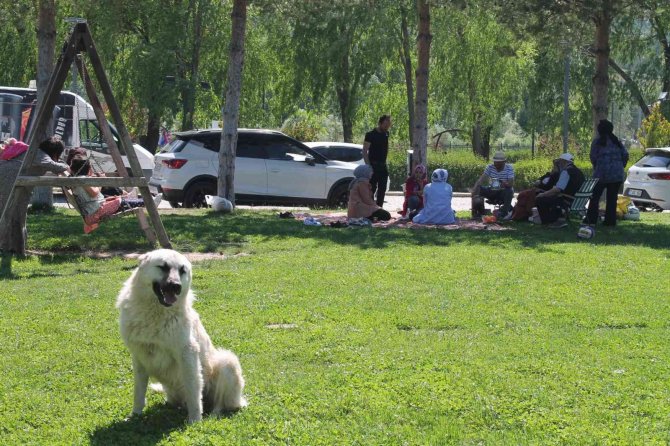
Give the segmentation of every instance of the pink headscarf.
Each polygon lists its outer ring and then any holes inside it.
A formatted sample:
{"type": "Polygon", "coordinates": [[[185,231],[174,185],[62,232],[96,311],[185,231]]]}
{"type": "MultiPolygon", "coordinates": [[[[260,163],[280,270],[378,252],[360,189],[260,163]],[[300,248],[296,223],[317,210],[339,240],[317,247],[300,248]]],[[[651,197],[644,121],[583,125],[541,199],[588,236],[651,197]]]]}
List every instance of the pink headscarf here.
{"type": "Polygon", "coordinates": [[[23,142],[17,141],[13,138],[10,138],[7,145],[0,155],[0,160],[10,160],[18,156],[27,151],[29,146],[23,142]]]}
{"type": "Polygon", "coordinates": [[[417,164],[414,169],[414,173],[416,174],[416,173],[420,174],[421,178],[425,178],[427,174],[427,169],[425,165],[421,164],[417,164]]]}

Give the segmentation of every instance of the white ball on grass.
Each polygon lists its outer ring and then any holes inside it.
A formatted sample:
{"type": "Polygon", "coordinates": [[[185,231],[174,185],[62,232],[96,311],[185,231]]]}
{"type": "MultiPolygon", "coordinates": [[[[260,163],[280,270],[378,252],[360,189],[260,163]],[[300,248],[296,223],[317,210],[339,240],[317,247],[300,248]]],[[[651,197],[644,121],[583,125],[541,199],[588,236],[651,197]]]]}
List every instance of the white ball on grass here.
{"type": "Polygon", "coordinates": [[[595,233],[595,229],[591,226],[590,226],[585,225],[580,227],[578,231],[577,236],[582,239],[591,239],[594,237],[595,233]]]}

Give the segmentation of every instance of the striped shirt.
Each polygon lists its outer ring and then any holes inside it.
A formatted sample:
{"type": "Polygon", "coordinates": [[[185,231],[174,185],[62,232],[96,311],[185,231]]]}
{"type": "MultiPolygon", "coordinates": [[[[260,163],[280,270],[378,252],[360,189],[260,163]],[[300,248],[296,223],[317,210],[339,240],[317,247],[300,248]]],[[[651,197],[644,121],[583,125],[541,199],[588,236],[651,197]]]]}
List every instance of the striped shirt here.
{"type": "Polygon", "coordinates": [[[506,163],[503,169],[499,171],[495,168],[494,164],[489,164],[485,169],[483,173],[489,177],[492,183],[498,181],[508,181],[514,179],[514,170],[512,164],[506,163]]]}

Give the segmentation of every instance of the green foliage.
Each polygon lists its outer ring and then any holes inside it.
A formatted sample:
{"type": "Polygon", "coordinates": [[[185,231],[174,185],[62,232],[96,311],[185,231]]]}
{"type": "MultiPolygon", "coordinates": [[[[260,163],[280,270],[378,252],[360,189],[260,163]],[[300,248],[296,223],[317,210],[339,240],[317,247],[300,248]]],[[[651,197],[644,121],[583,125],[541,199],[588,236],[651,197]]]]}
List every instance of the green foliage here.
{"type": "Polygon", "coordinates": [[[652,108],[649,116],[642,121],[642,136],[639,138],[641,143],[644,148],[659,147],[666,147],[670,146],[670,121],[663,115],[660,104],[655,104],[652,108]]]}
{"type": "MultiPolygon", "coordinates": [[[[473,154],[470,150],[459,149],[448,152],[440,151],[428,151],[428,172],[438,168],[446,168],[449,172],[449,182],[455,192],[467,192],[482,174],[487,164],[486,160],[473,154]]],[[[515,175],[515,189],[519,191],[527,188],[538,178],[551,169],[552,161],[557,156],[539,156],[533,159],[529,150],[507,151],[509,161],[514,165],[515,175]]],[[[400,190],[407,177],[406,158],[406,152],[395,150],[389,153],[388,163],[391,182],[391,190],[400,190]]],[[[583,171],[585,175],[590,176],[592,169],[590,162],[583,160],[577,160],[577,165],[583,171]]]]}
{"type": "Polygon", "coordinates": [[[308,142],[319,140],[319,135],[323,134],[325,129],[321,123],[321,118],[305,110],[299,110],[296,114],[284,121],[281,131],[294,138],[300,141],[308,142]]]}
{"type": "Polygon", "coordinates": [[[432,86],[435,96],[440,97],[444,112],[456,113],[457,123],[466,129],[471,129],[477,122],[482,128],[493,127],[503,117],[507,110],[520,104],[521,96],[528,81],[533,75],[536,49],[532,40],[518,39],[488,11],[474,7],[461,10],[446,8],[436,15],[434,51],[436,62],[431,73],[432,86]]]}
{"type": "MultiPolygon", "coordinates": [[[[215,345],[233,350],[241,359],[250,406],[241,412],[187,426],[185,410],[168,407],[161,395],[149,391],[145,414],[126,420],[132,406],[131,358],[120,339],[114,299],[138,261],[115,256],[102,261],[82,256],[80,249],[96,249],[100,240],[128,237],[125,249],[145,249],[134,218],[122,218],[101,226],[93,237],[82,236],[72,253],[47,254],[13,262],[13,276],[4,277],[0,291],[0,327],[2,362],[0,429],[3,444],[184,445],[189,444],[238,445],[423,444],[663,444],[667,441],[668,299],[659,278],[668,277],[669,214],[642,214],[642,222],[622,222],[616,229],[600,228],[590,243],[576,239],[577,222],[564,230],[553,231],[524,224],[510,224],[512,231],[379,230],[314,228],[267,213],[243,212],[224,217],[208,211],[179,211],[162,216],[178,250],[202,249],[202,240],[210,241],[212,252],[239,250],[247,255],[194,263],[195,307],[215,345]]],[[[70,212],[40,219],[29,217],[30,247],[36,250],[59,249],[53,238],[69,243],[68,234],[81,230],[81,218],[70,212]]]]}

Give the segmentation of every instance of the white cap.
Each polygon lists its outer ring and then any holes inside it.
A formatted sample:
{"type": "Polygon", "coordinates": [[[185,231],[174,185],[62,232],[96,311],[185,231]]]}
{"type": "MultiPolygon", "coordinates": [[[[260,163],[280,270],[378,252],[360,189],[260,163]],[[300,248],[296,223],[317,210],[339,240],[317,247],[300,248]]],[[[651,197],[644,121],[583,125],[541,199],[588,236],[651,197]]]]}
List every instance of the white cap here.
{"type": "Polygon", "coordinates": [[[564,153],[559,156],[559,159],[565,160],[571,162],[575,161],[574,160],[574,156],[572,154],[568,153],[564,153]]]}

